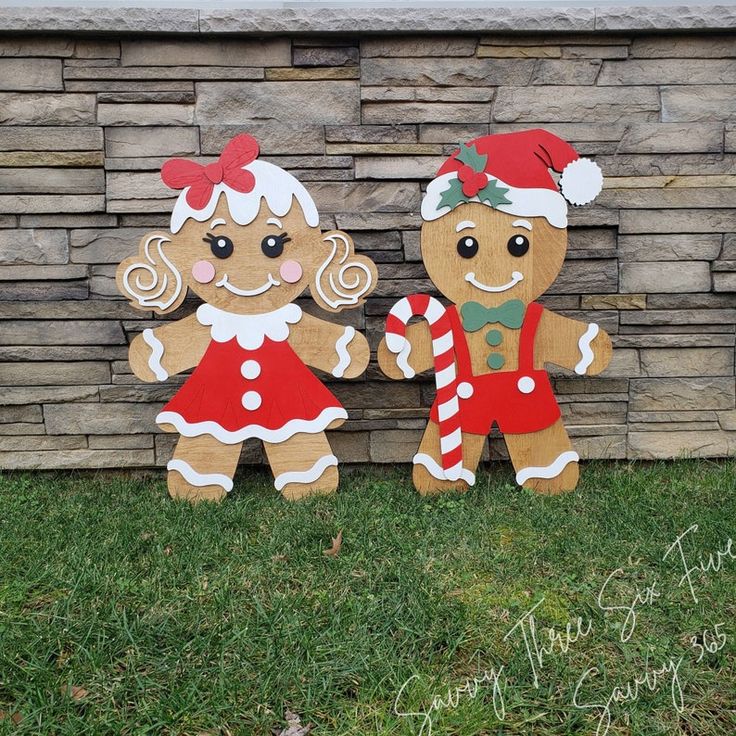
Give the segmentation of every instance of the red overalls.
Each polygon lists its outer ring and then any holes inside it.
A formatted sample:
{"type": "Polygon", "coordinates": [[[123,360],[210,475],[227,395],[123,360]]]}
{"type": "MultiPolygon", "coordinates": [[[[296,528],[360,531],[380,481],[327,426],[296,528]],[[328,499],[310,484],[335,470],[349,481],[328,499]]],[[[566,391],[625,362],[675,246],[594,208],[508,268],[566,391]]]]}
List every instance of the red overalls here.
{"type": "MultiPolygon", "coordinates": [[[[452,328],[458,378],[458,388],[461,428],[463,432],[487,436],[495,422],[503,433],[516,434],[533,433],[547,428],[556,422],[561,416],[546,370],[534,368],[534,340],[543,309],[539,303],[530,303],[527,308],[521,328],[518,367],[515,371],[497,371],[477,376],[473,375],[470,355],[464,331],[455,306],[447,307],[452,328]]],[[[430,411],[430,418],[434,423],[439,422],[436,399],[430,411]]]]}

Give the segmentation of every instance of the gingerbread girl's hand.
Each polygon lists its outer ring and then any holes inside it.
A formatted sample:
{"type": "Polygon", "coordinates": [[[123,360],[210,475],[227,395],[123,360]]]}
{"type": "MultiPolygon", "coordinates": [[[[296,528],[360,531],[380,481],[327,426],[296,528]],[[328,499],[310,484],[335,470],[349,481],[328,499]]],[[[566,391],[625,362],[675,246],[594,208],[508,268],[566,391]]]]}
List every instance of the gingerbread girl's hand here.
{"type": "Polygon", "coordinates": [[[168,377],[193,367],[198,364],[207,348],[210,338],[209,334],[196,319],[196,314],[155,329],[147,328],[131,342],[129,353],[129,363],[134,374],[140,379],[146,382],[165,381],[168,377]]]}
{"type": "Polygon", "coordinates": [[[573,370],[579,375],[595,375],[603,371],[608,365],[612,356],[612,344],[609,335],[595,323],[588,324],[545,310],[542,316],[537,336],[537,343],[540,347],[539,355],[543,362],[549,362],[573,370]]]}
{"type": "Polygon", "coordinates": [[[430,369],[433,365],[432,343],[430,331],[425,321],[407,326],[405,337],[410,349],[397,354],[389,350],[384,336],[379,345],[377,356],[379,366],[385,375],[395,380],[411,377],[416,373],[420,373],[430,369]]]}

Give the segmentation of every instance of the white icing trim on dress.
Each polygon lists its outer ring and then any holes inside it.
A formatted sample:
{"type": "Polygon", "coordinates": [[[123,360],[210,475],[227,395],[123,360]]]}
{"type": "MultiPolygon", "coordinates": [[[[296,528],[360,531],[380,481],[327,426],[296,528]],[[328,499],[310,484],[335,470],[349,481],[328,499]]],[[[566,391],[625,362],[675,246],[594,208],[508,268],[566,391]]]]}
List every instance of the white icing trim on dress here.
{"type": "Polygon", "coordinates": [[[338,363],[331,373],[338,378],[342,378],[345,372],[352,362],[352,359],[347,349],[347,347],[353,339],[356,333],[355,328],[348,325],[341,336],[336,342],[335,346],[338,357],[338,363]]]}
{"type": "Polygon", "coordinates": [[[289,471],[281,474],[275,478],[274,483],[275,489],[279,491],[286,485],[290,483],[309,483],[319,479],[328,467],[338,465],[338,461],[335,455],[331,454],[322,457],[317,460],[312,467],[304,471],[289,471]]]}
{"type": "MultiPolygon", "coordinates": [[[[446,473],[440,465],[431,457],[424,453],[416,453],[413,459],[413,464],[424,466],[433,477],[442,480],[456,480],[461,479],[467,482],[472,487],[475,483],[476,478],[474,473],[465,468],[460,467],[459,473],[453,472],[456,477],[452,478],[448,477],[446,473]]],[[[455,471],[455,468],[449,470],[455,471]]]]}
{"type": "Polygon", "coordinates": [[[336,419],[347,419],[347,411],[341,407],[327,407],[315,418],[310,420],[300,419],[293,419],[276,429],[268,429],[256,424],[251,424],[234,431],[230,431],[225,429],[215,421],[209,420],[192,423],[187,422],[178,412],[168,411],[161,411],[156,418],[156,424],[171,424],[183,436],[192,437],[208,434],[225,444],[236,444],[251,438],[255,438],[272,443],[281,443],[299,432],[314,434],[323,431],[336,419]]]}
{"type": "Polygon", "coordinates": [[[203,326],[210,326],[212,340],[223,343],[237,337],[238,344],[245,350],[255,350],[261,347],[266,337],[276,342],[283,342],[289,338],[289,325],[298,323],[302,316],[302,309],[297,304],[288,304],[274,311],[262,314],[244,315],[227,312],[208,304],[203,304],[197,310],[197,319],[203,326]]]}
{"type": "Polygon", "coordinates": [[[575,367],[575,372],[579,375],[584,375],[594,360],[594,355],[590,345],[599,333],[599,326],[595,323],[590,323],[585,332],[579,339],[578,346],[582,357],[575,367]]]}
{"type": "Polygon", "coordinates": [[[350,242],[343,233],[334,233],[325,237],[323,241],[332,243],[332,250],[330,255],[319,268],[316,275],[315,286],[320,297],[330,308],[335,309],[345,305],[356,305],[361,297],[370,290],[373,280],[370,269],[363,263],[359,261],[346,261],[351,252],[350,242]],[[335,259],[339,245],[338,241],[343,245],[343,252],[338,261],[341,267],[338,272],[337,279],[340,287],[354,293],[346,293],[335,285],[334,273],[330,273],[328,277],[329,287],[338,298],[330,299],[326,294],[322,285],[323,275],[326,269],[335,259]],[[367,278],[365,284],[361,287],[361,277],[357,273],[353,282],[347,282],[345,275],[347,271],[356,268],[364,272],[367,278]]]}
{"type": "Polygon", "coordinates": [[[186,461],[178,458],[174,458],[168,462],[167,467],[168,472],[174,470],[180,473],[185,480],[194,486],[201,487],[211,485],[217,485],[223,488],[227,492],[231,492],[233,485],[233,480],[223,474],[215,473],[202,474],[193,469],[186,461]]]}
{"type": "Polygon", "coordinates": [[[579,462],[579,455],[574,451],[570,450],[562,453],[551,463],[546,466],[530,466],[519,471],[516,475],[516,483],[521,486],[528,480],[532,478],[552,479],[558,476],[570,462],[579,462]]]}
{"type": "Polygon", "coordinates": [[[145,328],[142,334],[143,341],[151,348],[151,354],[148,360],[148,365],[158,381],[164,381],[168,379],[169,375],[167,371],[162,367],[161,361],[164,351],[164,347],[162,343],[156,336],[151,328],[145,328]]]}
{"type": "Polygon", "coordinates": [[[147,263],[137,262],[127,267],[122,276],[122,284],[125,290],[142,306],[165,310],[175,303],[182,291],[182,279],[178,270],[165,255],[162,247],[163,243],[171,241],[164,236],[155,234],[148,237],[144,244],[144,253],[147,263]],[[150,246],[155,241],[158,257],[166,266],[169,272],[160,274],[157,268],[160,262],[151,255],[150,246]],[[169,284],[169,274],[173,276],[175,283],[174,293],[167,301],[158,300],[166,291],[169,284]],[[131,273],[142,270],[150,276],[150,283],[146,285],[142,284],[140,275],[135,276],[134,287],[130,283],[131,273]]]}

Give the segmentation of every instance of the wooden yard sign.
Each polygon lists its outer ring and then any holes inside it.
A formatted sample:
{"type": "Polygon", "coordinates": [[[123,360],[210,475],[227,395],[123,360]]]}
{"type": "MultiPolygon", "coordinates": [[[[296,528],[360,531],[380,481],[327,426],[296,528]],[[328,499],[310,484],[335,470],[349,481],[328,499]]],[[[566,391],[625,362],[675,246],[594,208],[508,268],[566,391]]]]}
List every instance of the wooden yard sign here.
{"type": "Polygon", "coordinates": [[[544,364],[548,362],[588,375],[599,373],[610,363],[611,338],[595,323],[587,324],[550,312],[534,301],[550,287],[561,270],[567,247],[567,204],[582,205],[591,202],[602,189],[602,174],[596,163],[580,157],[571,145],[544,129],[484,136],[464,145],[451,155],[428,186],[422,205],[421,255],[427,271],[438,291],[452,303],[447,307],[432,296],[419,294],[403,298],[391,309],[378,354],[379,365],[390,378],[402,379],[434,367],[437,395],[414,462],[414,484],[422,494],[472,486],[485,440],[494,423],[503,432],[519,485],[549,494],[574,489],[578,479],[578,455],[571,446],[544,364]],[[561,175],[557,184],[549,169],[561,175]],[[416,315],[423,320],[407,324],[416,315]]]}
{"type": "Polygon", "coordinates": [[[307,366],[318,368],[337,377],[352,378],[364,372],[370,356],[366,338],[350,326],[343,326],[306,314],[294,301],[309,287],[315,303],[330,313],[360,306],[375,286],[377,274],[373,261],[355,254],[352,239],[342,231],[320,232],[317,208],[304,186],[284,170],[259,158],[258,143],[245,133],[230,141],[217,162],[205,165],[182,159],[167,160],[160,173],[166,186],[181,191],[173,209],[170,232],[152,232],[141,239],[138,255],[122,262],[117,271],[117,286],[137,309],[164,314],[178,309],[190,288],[204,302],[193,315],[145,331],[131,342],[129,357],[133,372],[143,381],[166,381],[169,376],[195,367],[193,373],[155,419],[160,428],[181,435],[168,468],[168,489],[175,498],[220,500],[230,489],[244,440],[260,438],[275,478],[275,487],[289,499],[336,490],[338,479],[337,462],[324,431],[344,423],[347,411],[307,366]]]}

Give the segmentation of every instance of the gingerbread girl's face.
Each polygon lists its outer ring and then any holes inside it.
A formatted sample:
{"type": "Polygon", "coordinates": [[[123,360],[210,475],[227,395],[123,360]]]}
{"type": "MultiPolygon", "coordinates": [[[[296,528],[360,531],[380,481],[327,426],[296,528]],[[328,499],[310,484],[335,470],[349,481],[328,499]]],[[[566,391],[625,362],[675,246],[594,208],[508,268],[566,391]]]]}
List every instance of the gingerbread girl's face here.
{"type": "Polygon", "coordinates": [[[320,228],[307,225],[300,204],[295,200],[287,215],[276,217],[263,199],[256,219],[246,225],[238,225],[230,215],[224,194],[211,217],[203,223],[190,218],[172,238],[172,244],[166,251],[192,290],[207,303],[225,311],[242,314],[254,314],[272,311],[292,302],[305,290],[319,265],[325,260],[326,245],[322,240],[320,228]]]}
{"type": "Polygon", "coordinates": [[[472,202],[459,205],[446,215],[423,224],[421,234],[421,246],[422,258],[430,278],[442,294],[456,304],[475,301],[491,308],[509,299],[519,299],[527,305],[546,291],[560,272],[567,248],[567,229],[554,227],[543,217],[521,217],[504,213],[485,204],[472,202]]]}

